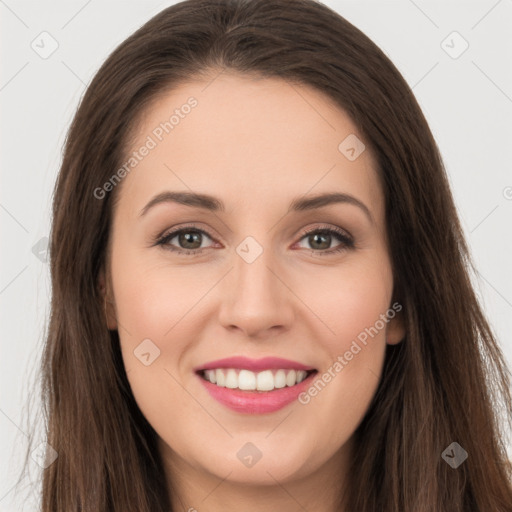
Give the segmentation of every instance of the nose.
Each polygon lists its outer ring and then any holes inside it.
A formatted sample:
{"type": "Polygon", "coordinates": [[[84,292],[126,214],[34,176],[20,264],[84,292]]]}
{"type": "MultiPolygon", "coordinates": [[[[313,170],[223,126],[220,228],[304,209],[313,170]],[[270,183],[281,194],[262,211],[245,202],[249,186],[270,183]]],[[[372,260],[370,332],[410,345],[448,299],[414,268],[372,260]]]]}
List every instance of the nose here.
{"type": "Polygon", "coordinates": [[[286,279],[285,273],[272,254],[271,250],[265,249],[261,255],[254,261],[250,263],[246,261],[235,252],[233,256],[233,269],[223,281],[221,292],[221,303],[219,313],[219,322],[227,329],[231,331],[240,331],[246,337],[257,339],[264,339],[285,331],[289,329],[294,320],[293,294],[286,279]]]}

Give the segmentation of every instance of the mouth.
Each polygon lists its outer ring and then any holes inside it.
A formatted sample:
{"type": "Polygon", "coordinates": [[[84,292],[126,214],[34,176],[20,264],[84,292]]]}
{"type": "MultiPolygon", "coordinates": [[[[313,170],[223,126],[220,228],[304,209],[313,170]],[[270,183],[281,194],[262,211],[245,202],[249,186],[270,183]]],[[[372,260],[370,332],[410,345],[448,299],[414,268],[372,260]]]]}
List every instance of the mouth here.
{"type": "Polygon", "coordinates": [[[210,396],[219,403],[237,413],[254,415],[273,413],[295,402],[301,394],[311,385],[318,371],[314,369],[300,370],[279,368],[262,370],[255,372],[242,368],[210,368],[196,371],[197,378],[210,396]]]}
{"type": "Polygon", "coordinates": [[[274,368],[257,372],[245,369],[235,368],[212,368],[196,371],[197,375],[204,380],[217,387],[256,393],[266,393],[285,388],[295,387],[311,376],[319,372],[315,369],[308,370],[296,369],[274,368]]]}

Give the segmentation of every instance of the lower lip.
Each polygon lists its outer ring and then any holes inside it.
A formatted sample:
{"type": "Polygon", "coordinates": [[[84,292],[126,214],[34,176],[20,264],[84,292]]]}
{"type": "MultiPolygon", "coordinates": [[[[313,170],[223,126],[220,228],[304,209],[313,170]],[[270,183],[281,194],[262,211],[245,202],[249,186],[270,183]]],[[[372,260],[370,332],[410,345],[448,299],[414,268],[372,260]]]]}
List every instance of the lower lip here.
{"type": "Polygon", "coordinates": [[[200,380],[210,395],[220,403],[237,412],[251,414],[261,414],[274,412],[283,408],[295,400],[304,391],[309,387],[317,372],[314,372],[301,382],[293,386],[288,386],[270,391],[246,391],[217,386],[199,375],[197,375],[200,380]]]}

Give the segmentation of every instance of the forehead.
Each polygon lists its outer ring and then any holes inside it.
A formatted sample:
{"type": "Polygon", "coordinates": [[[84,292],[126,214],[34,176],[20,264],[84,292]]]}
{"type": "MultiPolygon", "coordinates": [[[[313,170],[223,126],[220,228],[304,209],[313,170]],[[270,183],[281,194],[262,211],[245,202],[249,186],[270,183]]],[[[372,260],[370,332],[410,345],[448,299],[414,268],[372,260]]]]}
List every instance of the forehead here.
{"type": "Polygon", "coordinates": [[[353,194],[364,200],[377,219],[382,215],[383,200],[377,177],[375,161],[368,144],[355,161],[346,149],[362,150],[357,144],[366,142],[347,114],[322,93],[308,86],[293,84],[277,78],[256,78],[240,75],[222,73],[207,79],[183,84],[159,95],[143,113],[137,125],[126,159],[138,152],[137,161],[123,181],[120,203],[140,210],[152,195],[167,190],[185,190],[214,195],[223,198],[229,209],[238,209],[271,206],[301,195],[334,190],[353,194]]]}

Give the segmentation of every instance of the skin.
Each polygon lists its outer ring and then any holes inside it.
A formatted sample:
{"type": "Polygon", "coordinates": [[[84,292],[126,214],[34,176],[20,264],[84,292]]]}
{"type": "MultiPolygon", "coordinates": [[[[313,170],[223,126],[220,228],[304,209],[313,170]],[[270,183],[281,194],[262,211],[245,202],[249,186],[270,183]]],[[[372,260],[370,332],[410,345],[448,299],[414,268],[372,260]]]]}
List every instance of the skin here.
{"type": "MultiPolygon", "coordinates": [[[[258,79],[225,72],[213,79],[184,84],[163,95],[146,110],[138,126],[132,149],[136,150],[162,121],[193,96],[199,103],[123,180],[114,216],[107,279],[101,274],[100,283],[111,303],[108,328],[119,330],[122,354],[132,391],[142,412],[158,434],[174,510],[243,511],[333,511],[344,483],[353,445],[353,433],[364,416],[380,381],[386,343],[399,343],[405,335],[402,317],[397,314],[306,406],[296,401],[277,412],[255,415],[236,413],[211,398],[192,369],[204,363],[237,354],[253,358],[276,356],[292,359],[326,372],[365,328],[372,326],[392,306],[393,278],[386,237],[383,193],[377,176],[375,160],[368,146],[355,161],[349,161],[337,146],[351,133],[364,140],[347,114],[314,89],[275,79],[258,79]],[[208,193],[224,201],[226,212],[213,212],[172,202],[158,204],[140,216],[141,209],[156,195],[166,190],[208,193]],[[154,243],[157,237],[190,222],[209,234],[199,238],[204,249],[197,255],[178,254],[154,243]],[[373,223],[358,206],[341,202],[310,211],[285,213],[293,198],[322,192],[346,192],[368,206],[373,223]],[[356,247],[329,254],[318,254],[344,243],[334,236],[323,244],[301,234],[304,228],[339,227],[352,236],[356,247]],[[250,235],[263,247],[263,253],[249,265],[235,250],[250,235]],[[133,352],[147,338],[160,349],[160,356],[146,367],[133,352]],[[236,453],[249,441],[261,451],[263,457],[250,469],[240,462],[236,453]]],[[[168,244],[181,249],[188,246],[176,236],[168,244]]]]}

